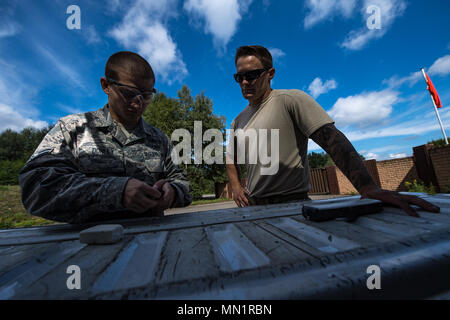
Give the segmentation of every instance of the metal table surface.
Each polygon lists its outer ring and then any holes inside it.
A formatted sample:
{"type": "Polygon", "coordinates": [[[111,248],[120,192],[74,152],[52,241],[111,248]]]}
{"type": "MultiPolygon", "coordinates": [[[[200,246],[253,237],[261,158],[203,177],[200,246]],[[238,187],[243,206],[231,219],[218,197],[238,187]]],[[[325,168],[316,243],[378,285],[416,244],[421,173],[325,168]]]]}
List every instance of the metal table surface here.
{"type": "MultiPolygon", "coordinates": [[[[142,219],[113,221],[123,225],[125,234],[122,241],[108,245],[87,245],[79,242],[79,232],[92,225],[79,226],[64,224],[49,226],[8,230],[0,230],[0,299],[340,299],[417,298],[443,297],[450,291],[450,194],[415,194],[441,207],[441,213],[435,214],[419,210],[420,218],[409,217],[400,209],[385,206],[382,212],[361,217],[354,222],[339,220],[323,222],[306,221],[301,213],[304,202],[276,205],[235,208],[142,219]],[[381,289],[368,290],[368,266],[379,266],[381,289]],[[80,268],[81,289],[68,289],[67,280],[71,275],[67,270],[73,264],[80,268]]],[[[360,198],[355,196],[336,199],[308,201],[314,203],[350,201],[360,198]]]]}

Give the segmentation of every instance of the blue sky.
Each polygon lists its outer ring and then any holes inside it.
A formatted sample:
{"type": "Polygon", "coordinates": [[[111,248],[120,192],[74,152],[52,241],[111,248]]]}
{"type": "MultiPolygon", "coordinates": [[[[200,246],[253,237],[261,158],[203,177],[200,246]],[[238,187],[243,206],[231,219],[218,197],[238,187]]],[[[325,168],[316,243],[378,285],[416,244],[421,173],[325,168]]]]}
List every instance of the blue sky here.
{"type": "MultiPolygon", "coordinates": [[[[116,51],[125,50],[136,51],[149,60],[157,75],[156,88],[174,97],[183,84],[187,84],[195,95],[203,92],[213,100],[215,113],[226,117],[228,126],[236,115],[247,105],[233,79],[235,49],[242,45],[258,44],[268,47],[273,54],[276,74],[272,85],[274,89],[299,89],[311,94],[336,122],[336,126],[346,134],[359,152],[370,158],[381,160],[412,155],[412,147],[442,136],[424,80],[419,71],[423,66],[432,79],[444,106],[439,113],[450,136],[450,1],[374,0],[307,0],[303,1],[247,0],[162,0],[65,1],[61,0],[19,1],[2,0],[0,7],[0,131],[10,128],[19,130],[26,126],[42,127],[68,114],[99,109],[107,100],[99,84],[107,58],[116,51]],[[70,4],[80,7],[81,29],[67,29],[66,21],[71,14],[65,12],[70,4]],[[368,29],[367,22],[374,12],[366,13],[371,4],[380,9],[380,29],[368,29]]],[[[323,151],[311,141],[309,151],[323,151]]]]}

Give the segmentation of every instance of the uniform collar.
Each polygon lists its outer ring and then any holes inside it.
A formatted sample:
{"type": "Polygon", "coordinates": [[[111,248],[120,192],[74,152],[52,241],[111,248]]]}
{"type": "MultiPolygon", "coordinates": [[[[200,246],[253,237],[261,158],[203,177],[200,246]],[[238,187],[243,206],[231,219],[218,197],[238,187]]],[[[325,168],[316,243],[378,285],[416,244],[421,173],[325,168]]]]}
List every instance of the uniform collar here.
{"type": "Polygon", "coordinates": [[[105,104],[102,108],[92,113],[92,119],[89,119],[92,126],[99,128],[109,128],[109,130],[117,140],[119,140],[123,145],[131,143],[138,140],[145,139],[147,134],[151,134],[151,130],[148,124],[141,118],[139,123],[137,129],[130,133],[124,132],[123,127],[121,126],[113,119],[109,110],[108,104],[105,104]]]}
{"type": "Polygon", "coordinates": [[[101,128],[103,128],[111,126],[113,122],[113,120],[110,113],[109,112],[108,108],[108,104],[106,104],[101,108],[93,112],[86,114],[86,116],[88,116],[92,119],[87,119],[89,124],[94,127],[101,128]]]}

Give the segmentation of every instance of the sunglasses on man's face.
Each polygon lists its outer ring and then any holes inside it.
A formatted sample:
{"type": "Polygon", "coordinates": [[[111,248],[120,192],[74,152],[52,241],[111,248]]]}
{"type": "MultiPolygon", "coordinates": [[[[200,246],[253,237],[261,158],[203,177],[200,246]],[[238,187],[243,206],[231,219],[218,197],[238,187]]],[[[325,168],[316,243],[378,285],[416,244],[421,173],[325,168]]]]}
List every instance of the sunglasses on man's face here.
{"type": "Polygon", "coordinates": [[[236,82],[241,83],[242,83],[242,81],[246,80],[249,82],[254,81],[252,80],[258,79],[261,75],[263,73],[267,70],[265,69],[256,69],[254,70],[249,71],[245,72],[242,72],[234,74],[234,78],[236,82]]]}
{"type": "Polygon", "coordinates": [[[157,92],[155,88],[152,89],[152,91],[147,91],[141,92],[138,88],[131,86],[123,84],[112,79],[107,78],[106,80],[110,83],[119,86],[119,91],[126,100],[131,100],[135,98],[136,97],[141,96],[144,101],[148,101],[151,100],[153,94],[157,92]]]}

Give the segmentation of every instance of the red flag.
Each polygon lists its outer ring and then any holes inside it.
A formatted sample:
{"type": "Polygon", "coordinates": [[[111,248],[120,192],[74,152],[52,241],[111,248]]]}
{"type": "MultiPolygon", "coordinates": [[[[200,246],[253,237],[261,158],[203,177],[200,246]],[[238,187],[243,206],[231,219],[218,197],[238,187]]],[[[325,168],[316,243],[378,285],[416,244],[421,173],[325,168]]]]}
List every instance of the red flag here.
{"type": "Polygon", "coordinates": [[[431,80],[427,74],[426,73],[427,82],[428,86],[427,89],[430,93],[435,103],[437,108],[441,108],[442,106],[439,96],[431,80]]]}

